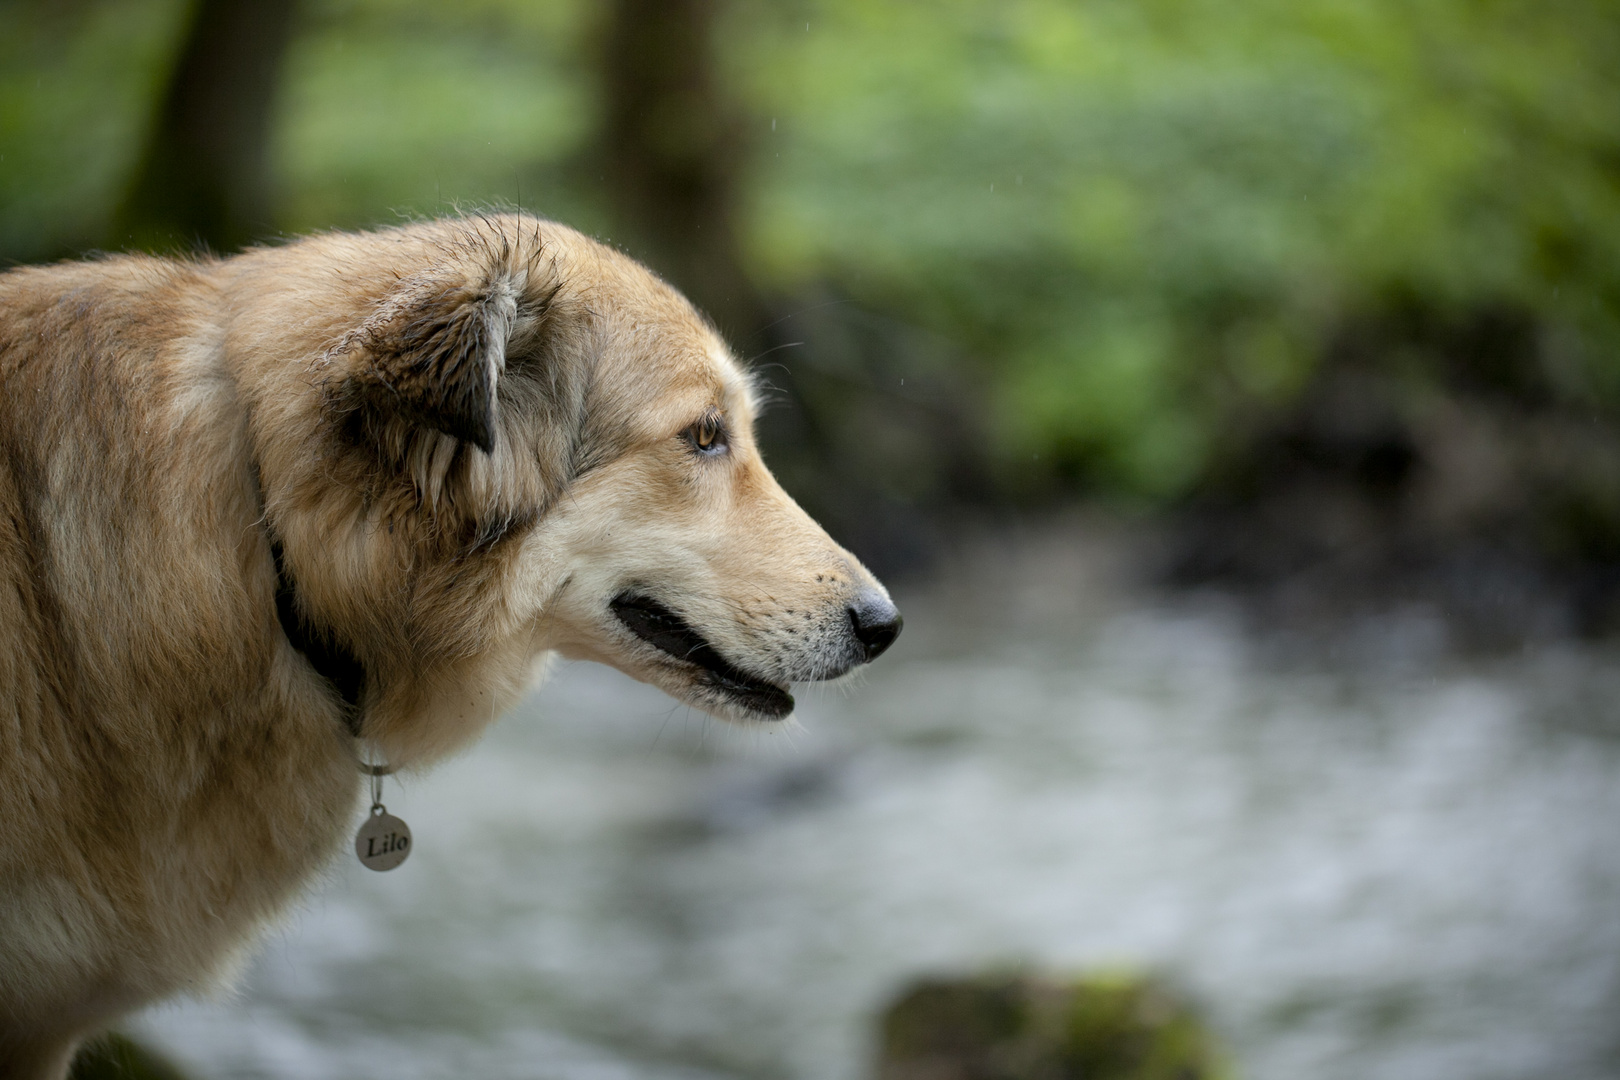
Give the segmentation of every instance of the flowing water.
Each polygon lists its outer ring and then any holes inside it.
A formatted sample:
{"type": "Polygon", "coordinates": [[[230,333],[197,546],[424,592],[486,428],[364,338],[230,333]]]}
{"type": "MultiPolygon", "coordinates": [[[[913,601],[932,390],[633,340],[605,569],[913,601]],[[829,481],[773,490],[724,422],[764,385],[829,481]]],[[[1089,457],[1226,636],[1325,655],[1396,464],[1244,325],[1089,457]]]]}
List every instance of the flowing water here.
{"type": "Polygon", "coordinates": [[[1620,1078],[1620,657],[1604,648],[1548,645],[1513,656],[1457,657],[1422,612],[1397,613],[1305,643],[1249,633],[1219,600],[1138,596],[1109,588],[1110,556],[1061,533],[978,544],[935,584],[899,597],[909,622],[900,643],[856,685],[803,691],[796,729],[743,731],[705,720],[604,668],[568,666],[468,754],[426,776],[388,785],[385,802],[414,828],[417,849],[400,870],[375,875],[346,857],[251,963],[233,997],[154,1010],[134,1027],[204,1078],[601,1078],[740,1077],[851,1080],[870,1074],[872,1017],[897,988],[918,974],[1019,966],[1050,972],[1133,969],[1163,973],[1202,1006],[1247,1080],[1620,1078]]]}

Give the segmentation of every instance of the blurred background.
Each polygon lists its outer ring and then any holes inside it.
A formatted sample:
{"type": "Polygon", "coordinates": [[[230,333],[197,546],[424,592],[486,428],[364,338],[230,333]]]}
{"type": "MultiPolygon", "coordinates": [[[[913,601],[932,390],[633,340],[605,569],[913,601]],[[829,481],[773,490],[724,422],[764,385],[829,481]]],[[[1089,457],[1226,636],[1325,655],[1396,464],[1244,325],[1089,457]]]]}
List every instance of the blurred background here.
{"type": "Polygon", "coordinates": [[[250,967],[236,998],[157,1011],[136,1028],[201,1076],[697,1076],[854,1078],[873,1071],[877,1010],[917,975],[998,970],[1155,972],[1198,1003],[1241,1077],[1620,1077],[1620,667],[1611,636],[1620,626],[1620,8],[1607,0],[982,0],[611,0],[0,0],[0,259],[11,264],[130,249],[222,252],[301,233],[496,207],[561,219],[646,261],[706,309],[772,388],[761,437],[784,486],[896,588],[909,629],[861,686],[808,691],[793,732],[740,732],[702,720],[607,672],[571,667],[466,758],[388,798],[418,833],[419,853],[386,879],[344,866],[250,967]]]}

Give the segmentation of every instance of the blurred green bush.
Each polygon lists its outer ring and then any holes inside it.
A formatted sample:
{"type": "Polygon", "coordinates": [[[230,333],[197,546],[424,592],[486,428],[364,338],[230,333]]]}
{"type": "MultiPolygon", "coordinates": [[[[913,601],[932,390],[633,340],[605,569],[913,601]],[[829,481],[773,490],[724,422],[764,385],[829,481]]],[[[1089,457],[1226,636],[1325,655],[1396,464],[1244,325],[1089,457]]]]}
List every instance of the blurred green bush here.
{"type": "MultiPolygon", "coordinates": [[[[754,192],[752,259],[776,283],[832,278],[868,305],[900,313],[968,346],[989,377],[992,432],[1004,460],[1028,475],[1032,457],[1104,485],[1158,499],[1195,485],[1233,422],[1252,412],[1285,408],[1298,396],[1346,323],[1416,306],[1446,321],[1492,306],[1524,312],[1544,341],[1534,357],[1556,396],[1609,412],[1620,386],[1620,11],[1613,3],[1327,0],[1227,4],[1194,0],[900,4],[831,0],[737,30],[735,56],[750,102],[777,119],[754,192]]],[[[1441,377],[1430,355],[1399,357],[1415,385],[1441,377]]]]}
{"type": "MultiPolygon", "coordinates": [[[[1495,312],[1520,330],[1505,370],[1464,373],[1608,422],[1620,400],[1620,8],[1599,0],[1254,0],[1032,0],[875,3],[870,0],[796,0],[725,8],[716,43],[724,80],[752,125],[738,217],[742,260],[763,294],[783,301],[831,294],[951,344],[908,362],[967,392],[961,430],[1000,491],[1034,496],[1073,485],[1155,505],[1198,489],[1255,429],[1290,411],[1347,341],[1376,341],[1370,359],[1402,401],[1456,383],[1455,355],[1434,342],[1495,312]]],[[[602,108],[593,66],[602,13],[582,0],[309,0],[285,70],[273,149],[285,230],[364,225],[494,203],[524,206],[613,238],[617,225],[592,148],[602,108]]],[[[0,3],[0,256],[21,262],[122,243],[108,231],[186,21],[180,0],[0,3]]]]}
{"type": "Polygon", "coordinates": [[[1116,972],[1070,980],[990,974],[967,977],[921,979],[904,988],[884,1010],[880,1018],[877,1080],[1220,1080],[1231,1075],[1201,1015],[1156,979],[1116,972]]]}

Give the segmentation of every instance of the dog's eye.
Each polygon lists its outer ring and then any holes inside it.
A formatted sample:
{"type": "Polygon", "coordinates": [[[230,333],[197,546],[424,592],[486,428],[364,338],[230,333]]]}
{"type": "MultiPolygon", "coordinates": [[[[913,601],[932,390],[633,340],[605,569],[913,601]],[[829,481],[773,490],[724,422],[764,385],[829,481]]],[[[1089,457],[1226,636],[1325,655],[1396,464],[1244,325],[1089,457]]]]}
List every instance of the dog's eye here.
{"type": "Polygon", "coordinates": [[[706,455],[716,455],[725,451],[728,445],[724,419],[717,413],[708,413],[695,422],[685,433],[688,440],[697,451],[706,455]]]}

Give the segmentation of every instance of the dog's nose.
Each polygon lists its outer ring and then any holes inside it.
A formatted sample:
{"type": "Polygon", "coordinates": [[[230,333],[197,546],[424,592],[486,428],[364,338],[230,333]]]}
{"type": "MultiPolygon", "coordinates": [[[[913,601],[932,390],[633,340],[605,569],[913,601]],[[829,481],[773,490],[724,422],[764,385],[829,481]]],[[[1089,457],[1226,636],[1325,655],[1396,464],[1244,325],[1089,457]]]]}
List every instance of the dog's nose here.
{"type": "Polygon", "coordinates": [[[864,590],[848,608],[850,621],[855,635],[865,648],[867,662],[874,660],[888,648],[899,635],[903,625],[903,619],[893,603],[877,590],[864,590]]]}

